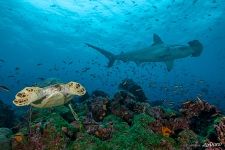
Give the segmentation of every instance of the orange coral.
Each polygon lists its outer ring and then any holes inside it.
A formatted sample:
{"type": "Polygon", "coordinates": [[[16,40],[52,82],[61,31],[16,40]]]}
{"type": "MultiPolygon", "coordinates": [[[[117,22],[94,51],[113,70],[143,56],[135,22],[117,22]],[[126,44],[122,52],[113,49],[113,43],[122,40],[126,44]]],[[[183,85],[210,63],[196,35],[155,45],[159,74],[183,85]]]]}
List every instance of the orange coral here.
{"type": "Polygon", "coordinates": [[[24,139],[24,135],[22,133],[19,133],[15,134],[14,138],[16,142],[21,143],[24,139]]]}
{"type": "Polygon", "coordinates": [[[163,136],[168,137],[169,137],[172,132],[168,127],[162,127],[162,132],[163,136]]]}

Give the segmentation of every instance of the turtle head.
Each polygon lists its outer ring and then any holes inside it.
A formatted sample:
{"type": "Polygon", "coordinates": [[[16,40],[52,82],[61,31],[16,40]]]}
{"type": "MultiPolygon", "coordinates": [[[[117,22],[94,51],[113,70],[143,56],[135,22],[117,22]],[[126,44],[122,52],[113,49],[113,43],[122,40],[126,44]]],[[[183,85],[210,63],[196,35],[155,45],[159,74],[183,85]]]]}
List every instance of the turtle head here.
{"type": "Polygon", "coordinates": [[[81,96],[85,94],[86,92],[85,88],[79,83],[75,82],[72,82],[72,81],[68,83],[67,82],[66,87],[68,94],[76,95],[81,96]]]}
{"type": "Polygon", "coordinates": [[[24,106],[28,105],[33,102],[39,99],[40,98],[41,88],[37,87],[27,87],[25,88],[16,94],[15,99],[14,98],[13,103],[17,106],[24,106]]]}

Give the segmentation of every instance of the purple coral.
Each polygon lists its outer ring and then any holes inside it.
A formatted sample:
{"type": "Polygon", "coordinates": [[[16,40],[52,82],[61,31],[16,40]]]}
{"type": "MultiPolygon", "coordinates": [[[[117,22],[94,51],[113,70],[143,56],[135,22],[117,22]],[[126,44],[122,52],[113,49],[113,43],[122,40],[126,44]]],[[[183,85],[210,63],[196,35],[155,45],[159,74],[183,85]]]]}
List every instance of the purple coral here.
{"type": "Polygon", "coordinates": [[[217,133],[218,139],[221,143],[225,145],[225,116],[220,122],[217,126],[216,124],[215,127],[217,133]]]}

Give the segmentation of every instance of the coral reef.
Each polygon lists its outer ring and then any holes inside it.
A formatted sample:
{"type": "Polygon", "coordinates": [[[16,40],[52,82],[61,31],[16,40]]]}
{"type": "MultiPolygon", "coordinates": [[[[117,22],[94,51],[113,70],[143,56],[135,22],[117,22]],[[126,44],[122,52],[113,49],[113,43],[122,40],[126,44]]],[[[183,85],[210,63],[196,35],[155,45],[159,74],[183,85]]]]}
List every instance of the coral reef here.
{"type": "Polygon", "coordinates": [[[208,127],[212,125],[215,118],[219,116],[220,114],[216,107],[198,98],[196,101],[188,101],[184,103],[181,107],[180,112],[183,116],[185,118],[188,120],[189,128],[195,132],[197,134],[204,136],[206,136],[208,131],[208,127]]]}
{"type": "Polygon", "coordinates": [[[11,148],[11,144],[10,137],[13,133],[10,129],[6,128],[0,128],[0,149],[5,150],[10,150],[11,148]]]}
{"type": "Polygon", "coordinates": [[[177,137],[178,133],[185,129],[189,129],[189,125],[187,120],[185,118],[174,116],[170,117],[166,116],[165,112],[160,108],[154,107],[152,110],[152,115],[157,120],[148,125],[155,133],[158,133],[168,137],[171,136],[177,137]]]}
{"type": "Polygon", "coordinates": [[[111,138],[113,129],[113,123],[111,122],[108,123],[105,127],[98,123],[93,120],[87,119],[89,120],[85,120],[84,124],[85,130],[86,128],[87,133],[94,135],[99,138],[103,140],[106,140],[111,138]]]}
{"type": "Polygon", "coordinates": [[[139,95],[140,90],[134,92],[141,87],[129,79],[119,85],[124,90],[116,92],[111,100],[107,93],[98,90],[94,91],[91,95],[84,98],[78,103],[73,102],[75,110],[79,118],[75,120],[69,109],[66,105],[49,109],[33,109],[29,129],[27,126],[27,122],[22,122],[18,132],[15,132],[11,140],[13,149],[35,149],[39,150],[46,149],[52,149],[56,150],[65,149],[71,150],[78,149],[105,149],[109,150],[126,149],[128,150],[139,149],[145,150],[152,149],[160,150],[165,149],[171,150],[178,149],[192,150],[190,149],[204,149],[203,145],[213,143],[217,144],[217,148],[224,148],[224,132],[225,120],[216,107],[202,100],[190,101],[184,103],[179,110],[174,110],[160,106],[152,106],[139,95]]]}
{"type": "Polygon", "coordinates": [[[225,117],[223,117],[218,125],[215,125],[216,132],[219,142],[220,142],[225,145],[225,117]]]}
{"type": "Polygon", "coordinates": [[[69,141],[73,141],[76,137],[76,132],[77,130],[75,129],[58,114],[52,113],[54,114],[48,114],[49,116],[45,118],[39,118],[39,120],[34,121],[34,122],[30,128],[29,131],[25,128],[21,129],[21,132],[19,137],[23,139],[19,140],[18,139],[18,133],[14,135],[14,139],[12,142],[12,148],[15,149],[28,149],[32,150],[34,149],[38,150],[49,149],[65,149],[69,141]]]}
{"type": "Polygon", "coordinates": [[[109,112],[109,105],[110,105],[109,101],[110,101],[108,97],[105,97],[99,96],[97,97],[96,97],[92,99],[91,99],[90,110],[92,114],[93,119],[96,121],[102,121],[104,118],[109,112]]]}
{"type": "Polygon", "coordinates": [[[219,112],[215,106],[211,105],[208,103],[199,99],[195,101],[188,101],[183,104],[181,109],[180,110],[180,111],[185,117],[189,119],[195,117],[199,117],[200,115],[200,117],[204,115],[206,117],[211,117],[215,116],[219,114],[219,112]]]}
{"type": "Polygon", "coordinates": [[[144,92],[142,88],[136,83],[131,79],[125,79],[125,81],[124,79],[120,85],[119,83],[119,88],[123,90],[127,91],[131,93],[136,97],[138,101],[143,102],[145,102],[147,99],[147,97],[146,97],[144,92]]]}

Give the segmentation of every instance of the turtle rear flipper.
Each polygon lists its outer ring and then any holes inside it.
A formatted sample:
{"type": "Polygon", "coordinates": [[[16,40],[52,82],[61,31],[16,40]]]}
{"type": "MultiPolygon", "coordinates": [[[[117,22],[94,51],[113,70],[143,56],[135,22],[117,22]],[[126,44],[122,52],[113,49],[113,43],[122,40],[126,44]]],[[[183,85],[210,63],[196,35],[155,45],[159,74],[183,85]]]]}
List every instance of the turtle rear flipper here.
{"type": "Polygon", "coordinates": [[[85,94],[86,92],[85,88],[79,83],[75,82],[70,82],[66,84],[65,83],[66,91],[67,93],[68,91],[68,94],[76,95],[81,96],[85,94]]]}
{"type": "Polygon", "coordinates": [[[14,98],[13,103],[17,106],[24,106],[28,105],[34,101],[35,101],[41,98],[42,95],[41,94],[42,88],[36,87],[27,87],[25,88],[16,94],[15,99],[14,98]]]}

